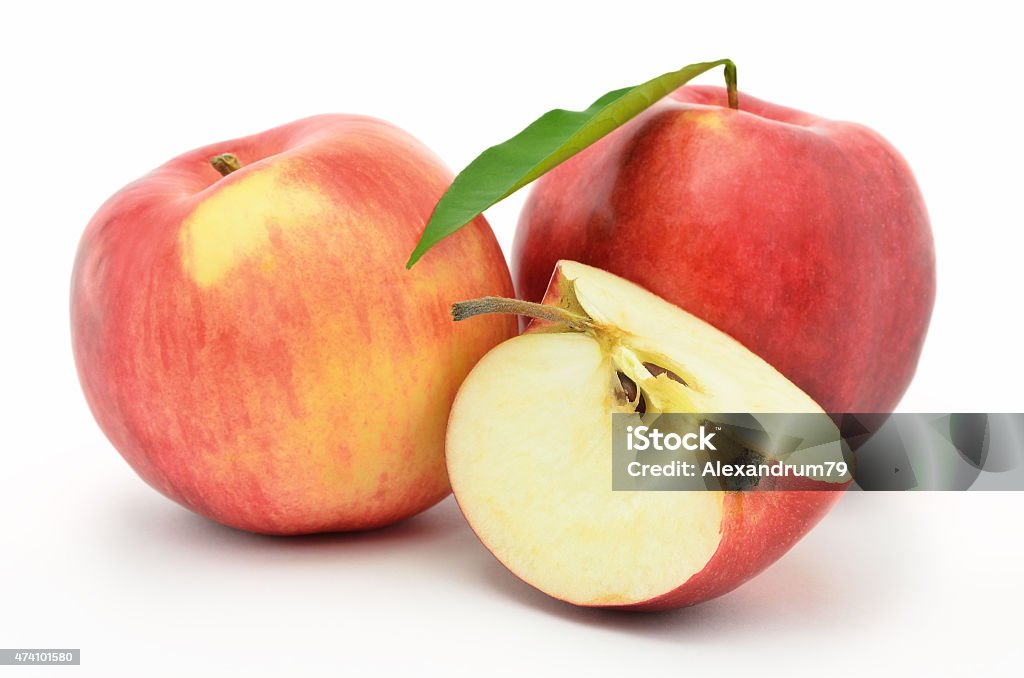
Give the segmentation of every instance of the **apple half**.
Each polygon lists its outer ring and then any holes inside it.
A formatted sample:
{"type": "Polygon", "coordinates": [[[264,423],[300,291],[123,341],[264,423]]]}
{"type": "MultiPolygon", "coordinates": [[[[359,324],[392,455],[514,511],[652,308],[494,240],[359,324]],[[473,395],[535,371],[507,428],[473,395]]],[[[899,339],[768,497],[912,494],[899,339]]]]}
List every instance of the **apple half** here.
{"type": "Polygon", "coordinates": [[[830,490],[786,490],[783,483],[770,491],[613,491],[611,481],[612,413],[629,411],[642,418],[661,412],[708,413],[823,413],[816,403],[776,370],[726,334],[638,286],[607,272],[564,260],[558,264],[542,304],[489,298],[454,305],[456,320],[486,312],[515,312],[536,318],[522,335],[496,346],[475,366],[460,388],[450,415],[446,447],[450,483],[462,512],[484,545],[519,578],[553,597],[581,606],[662,609],[694,604],[730,591],[778,559],[828,511],[841,493],[830,490]]]}

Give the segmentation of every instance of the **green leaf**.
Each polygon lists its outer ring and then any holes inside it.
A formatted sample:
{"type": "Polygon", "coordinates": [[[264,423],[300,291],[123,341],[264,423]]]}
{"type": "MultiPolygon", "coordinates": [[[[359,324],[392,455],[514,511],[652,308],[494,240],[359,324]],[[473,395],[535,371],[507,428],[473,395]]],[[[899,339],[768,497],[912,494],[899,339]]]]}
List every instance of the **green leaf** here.
{"type": "Polygon", "coordinates": [[[624,124],[659,100],[695,77],[718,66],[724,66],[731,107],[735,107],[736,85],[736,67],[729,59],[693,64],[676,71],[666,73],[642,84],[609,92],[583,111],[553,110],[546,113],[512,138],[483,152],[458,175],[435,207],[422,236],[406,265],[409,269],[434,245],[469,222],[486,209],[523,187],[624,124]]]}

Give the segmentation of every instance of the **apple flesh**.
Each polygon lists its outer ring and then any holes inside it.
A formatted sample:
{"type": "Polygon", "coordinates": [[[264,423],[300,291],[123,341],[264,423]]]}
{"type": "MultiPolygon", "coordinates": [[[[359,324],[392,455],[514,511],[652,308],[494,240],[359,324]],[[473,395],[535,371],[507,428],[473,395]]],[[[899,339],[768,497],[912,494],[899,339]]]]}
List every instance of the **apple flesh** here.
{"type": "Polygon", "coordinates": [[[512,293],[509,272],[491,230],[482,217],[438,245],[410,272],[403,265],[452,174],[426,147],[404,132],[382,121],[357,116],[331,115],[306,119],[259,134],[202,148],[180,156],[117,193],[91,220],[80,243],[72,280],[71,319],[75,360],[86,398],[104,433],[143,479],[166,496],[199,513],[233,527],[274,535],[373,528],[400,520],[431,506],[449,493],[444,461],[444,432],[451,402],[462,379],[487,350],[516,333],[514,322],[497,316],[475,326],[454,326],[445,316],[450,303],[468,296],[512,293]]]}
{"type": "Polygon", "coordinates": [[[624,279],[585,265],[560,261],[541,308],[528,311],[537,318],[523,335],[496,346],[476,366],[461,387],[452,409],[447,438],[447,463],[454,494],[466,518],[485,546],[518,577],[551,596],[582,606],[662,609],[694,604],[730,591],[778,559],[826,513],[841,493],[836,489],[775,489],[751,492],[691,491],[614,492],[611,487],[612,413],[654,414],[661,412],[712,413],[807,413],[833,426],[819,406],[777,371],[726,334],[624,279]]]}
{"type": "Polygon", "coordinates": [[[830,412],[892,412],[915,372],[934,302],[935,274],[933,243],[925,206],[909,167],[892,146],[865,126],[827,120],[741,94],[737,111],[727,107],[725,89],[688,85],[538,180],[521,212],[512,259],[513,275],[520,298],[539,301],[556,260],[571,259],[602,268],[637,283],[730,334],[786,375],[830,412]]]}

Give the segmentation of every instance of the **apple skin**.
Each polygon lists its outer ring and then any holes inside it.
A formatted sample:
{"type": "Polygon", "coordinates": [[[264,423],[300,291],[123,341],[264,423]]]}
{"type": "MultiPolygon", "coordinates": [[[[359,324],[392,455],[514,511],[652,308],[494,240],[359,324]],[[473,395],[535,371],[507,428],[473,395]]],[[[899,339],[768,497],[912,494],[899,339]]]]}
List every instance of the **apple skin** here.
{"type": "MultiPolygon", "coordinates": [[[[793,476],[778,478],[763,478],[756,489],[725,492],[720,542],[714,554],[702,570],[675,589],[650,600],[623,605],[610,604],[593,606],[631,611],[661,611],[694,605],[726,594],[756,576],[784,555],[818,523],[839,500],[849,483],[827,489],[828,483],[793,476]]],[[[541,302],[560,307],[560,289],[557,269],[541,302]]],[[[534,320],[530,322],[525,332],[546,331],[546,323],[534,320]]]]}
{"type": "Polygon", "coordinates": [[[521,299],[540,300],[556,261],[567,258],[601,268],[637,283],[730,334],[783,373],[829,412],[892,412],[912,379],[927,331],[935,295],[935,255],[929,221],[919,189],[906,162],[884,139],[862,125],[829,121],[741,94],[738,110],[728,109],[723,88],[688,85],[541,178],[533,189],[520,216],[512,258],[513,276],[521,299]]]}
{"type": "MultiPolygon", "coordinates": [[[[735,589],[760,573],[784,555],[823,518],[844,493],[842,489],[824,490],[766,488],[762,490],[726,492],[719,547],[704,568],[675,590],[645,602],[617,607],[621,609],[643,611],[666,610],[693,605],[718,597],[735,589]]],[[[795,487],[799,481],[781,484],[787,487],[795,487]]]]}
{"type": "Polygon", "coordinates": [[[84,231],[74,267],[71,298],[72,349],[88,406],[107,437],[142,478],[165,496],[211,519],[243,530],[280,535],[366,529],[389,524],[424,510],[449,494],[443,446],[448,412],[461,381],[484,352],[516,333],[515,322],[501,316],[457,325],[448,316],[452,301],[513,292],[507,266],[489,225],[481,217],[435,247],[409,272],[403,267],[435,205],[453,175],[425,146],[391,124],[361,116],[325,115],[185,153],[123,189],[102,206],[84,231]],[[227,152],[237,155],[243,167],[223,178],[209,163],[212,156],[227,152]]]}

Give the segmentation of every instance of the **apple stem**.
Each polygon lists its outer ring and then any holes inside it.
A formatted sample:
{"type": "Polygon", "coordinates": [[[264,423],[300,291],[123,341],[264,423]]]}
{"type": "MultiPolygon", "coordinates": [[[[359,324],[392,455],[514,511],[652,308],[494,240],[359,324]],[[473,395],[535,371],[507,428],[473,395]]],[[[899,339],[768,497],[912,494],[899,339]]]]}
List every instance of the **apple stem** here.
{"type": "Polygon", "coordinates": [[[231,173],[241,168],[241,164],[237,157],[231,153],[223,153],[210,158],[210,164],[223,176],[227,176],[231,173]]]}
{"type": "Polygon", "coordinates": [[[514,314],[557,323],[565,323],[570,330],[583,331],[593,328],[593,323],[589,318],[571,312],[560,307],[500,297],[483,297],[483,298],[459,302],[452,305],[451,311],[454,321],[460,321],[477,315],[495,313],[514,314]]]}
{"type": "Polygon", "coordinates": [[[737,70],[735,64],[731,61],[727,61],[724,68],[728,101],[729,108],[735,110],[739,109],[737,82],[737,70]]]}

